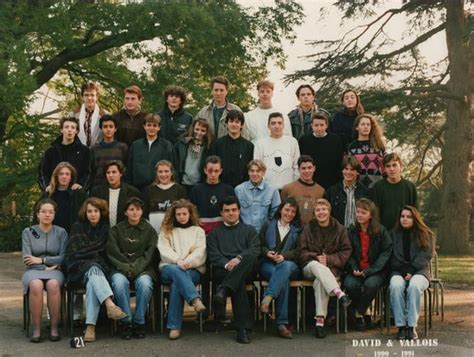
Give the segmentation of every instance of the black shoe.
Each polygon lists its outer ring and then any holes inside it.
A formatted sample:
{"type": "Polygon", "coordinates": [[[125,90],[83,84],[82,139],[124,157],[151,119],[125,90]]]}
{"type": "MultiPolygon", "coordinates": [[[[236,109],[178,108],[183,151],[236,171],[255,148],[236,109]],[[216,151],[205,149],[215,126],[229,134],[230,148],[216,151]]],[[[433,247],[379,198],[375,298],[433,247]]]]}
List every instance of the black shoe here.
{"type": "Polygon", "coordinates": [[[213,296],[213,302],[218,305],[225,305],[228,294],[228,289],[225,287],[219,286],[215,294],[213,296]]]}
{"type": "Polygon", "coordinates": [[[325,320],[325,326],[329,326],[327,327],[334,326],[336,323],[336,316],[332,315],[328,316],[327,316],[325,320]]]}
{"type": "Polygon", "coordinates": [[[131,323],[124,323],[122,324],[121,325],[121,338],[125,340],[130,340],[134,337],[133,330],[131,323]]]}
{"type": "Polygon", "coordinates": [[[59,335],[54,335],[50,334],[49,339],[50,341],[55,342],[59,341],[61,338],[62,337],[58,334],[59,335]]]}
{"type": "Polygon", "coordinates": [[[411,340],[418,339],[418,336],[415,328],[413,327],[408,327],[410,326],[406,327],[406,338],[407,340],[411,340]]]}
{"type": "Polygon", "coordinates": [[[373,323],[372,316],[370,315],[364,315],[363,317],[366,327],[366,329],[371,329],[373,327],[373,323]]]}
{"type": "Polygon", "coordinates": [[[135,327],[133,337],[137,339],[141,339],[145,338],[145,333],[146,327],[145,329],[145,324],[136,324],[135,327]]]}
{"type": "Polygon", "coordinates": [[[339,300],[340,303],[344,309],[347,309],[348,307],[351,303],[351,299],[346,295],[342,296],[339,300]]]}
{"type": "Polygon", "coordinates": [[[236,339],[238,343],[246,344],[250,343],[250,340],[249,333],[247,329],[241,329],[237,330],[237,339],[236,339]]]}
{"type": "Polygon", "coordinates": [[[404,327],[398,327],[397,339],[400,340],[404,340],[406,337],[406,328],[404,327]]]}
{"type": "Polygon", "coordinates": [[[42,340],[41,336],[35,336],[37,337],[32,337],[30,338],[30,342],[34,343],[38,343],[42,342],[42,340]]]}
{"type": "Polygon", "coordinates": [[[325,338],[326,336],[326,334],[324,326],[316,326],[315,329],[315,337],[320,338],[325,338]]]}
{"type": "Polygon", "coordinates": [[[357,317],[359,318],[355,318],[355,329],[358,331],[365,331],[366,329],[366,325],[363,317],[357,317]]]}

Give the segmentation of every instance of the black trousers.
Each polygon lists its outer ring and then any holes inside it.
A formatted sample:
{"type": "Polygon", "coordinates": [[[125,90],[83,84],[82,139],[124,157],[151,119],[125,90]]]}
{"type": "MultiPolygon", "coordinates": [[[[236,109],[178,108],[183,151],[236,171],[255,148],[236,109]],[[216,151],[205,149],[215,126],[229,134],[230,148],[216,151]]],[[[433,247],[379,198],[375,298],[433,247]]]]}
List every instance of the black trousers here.
{"type": "Polygon", "coordinates": [[[224,267],[216,266],[212,266],[212,278],[214,282],[230,290],[231,292],[232,307],[234,319],[234,324],[237,329],[252,329],[253,325],[253,318],[250,304],[246,290],[246,280],[253,275],[257,261],[257,257],[245,257],[232,271],[228,271],[224,267]]]}
{"type": "Polygon", "coordinates": [[[375,297],[378,291],[383,284],[385,280],[385,274],[377,273],[366,278],[362,277],[356,277],[351,274],[347,275],[344,281],[344,284],[346,292],[352,300],[354,308],[361,314],[365,314],[366,310],[370,305],[375,297]]]}

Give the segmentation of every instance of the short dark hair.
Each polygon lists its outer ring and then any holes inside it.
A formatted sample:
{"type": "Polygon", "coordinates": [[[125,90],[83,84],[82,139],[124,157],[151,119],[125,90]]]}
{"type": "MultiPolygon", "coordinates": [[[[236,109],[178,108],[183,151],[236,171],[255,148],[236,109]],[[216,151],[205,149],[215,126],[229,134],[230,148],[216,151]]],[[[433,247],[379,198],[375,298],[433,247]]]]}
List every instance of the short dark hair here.
{"type": "Polygon", "coordinates": [[[299,227],[302,227],[303,225],[302,221],[300,216],[298,203],[296,199],[292,196],[285,198],[280,204],[277,210],[274,215],[274,219],[278,219],[277,220],[281,219],[281,212],[283,208],[287,203],[291,206],[296,208],[296,213],[294,218],[292,222],[291,223],[299,227]]]}
{"type": "Polygon", "coordinates": [[[385,166],[391,161],[397,161],[402,167],[402,160],[399,154],[395,153],[389,153],[385,155],[383,159],[383,165],[385,166]]]}
{"type": "Polygon", "coordinates": [[[104,176],[106,176],[106,173],[110,166],[117,166],[118,171],[122,174],[124,173],[125,169],[125,167],[121,160],[109,160],[111,161],[107,161],[104,165],[104,176]]]}
{"type": "Polygon", "coordinates": [[[283,114],[279,112],[273,112],[269,114],[268,120],[267,124],[269,124],[272,118],[276,118],[278,117],[283,119],[284,120],[283,114]]]}
{"type": "Polygon", "coordinates": [[[65,122],[71,122],[75,123],[77,127],[77,129],[78,133],[80,129],[79,121],[76,117],[70,116],[66,116],[61,118],[59,123],[60,125],[60,129],[62,129],[64,125],[65,122]]]}
{"type": "Polygon", "coordinates": [[[227,196],[220,202],[219,203],[219,211],[222,212],[223,210],[224,205],[229,205],[236,204],[239,210],[240,210],[240,203],[237,197],[235,196],[227,196]]]}
{"type": "Polygon", "coordinates": [[[228,112],[225,118],[225,123],[227,124],[230,119],[238,119],[242,125],[243,126],[245,122],[244,115],[240,110],[233,109],[228,112]]]}
{"type": "Polygon", "coordinates": [[[312,163],[315,167],[316,165],[314,160],[311,156],[307,155],[301,155],[298,159],[297,163],[298,167],[299,168],[303,163],[308,162],[312,163]]]}
{"type": "Polygon", "coordinates": [[[313,121],[314,120],[318,119],[320,120],[324,120],[328,126],[329,122],[329,119],[327,114],[322,111],[317,111],[312,115],[311,120],[312,123],[313,121]]]}
{"type": "Polygon", "coordinates": [[[214,164],[220,164],[222,168],[222,161],[220,157],[216,155],[211,155],[207,157],[204,163],[204,168],[206,168],[209,163],[214,164]]]}
{"type": "Polygon", "coordinates": [[[57,207],[58,209],[57,203],[50,198],[46,198],[38,201],[35,205],[35,213],[38,214],[42,206],[46,204],[51,204],[53,207],[56,214],[57,211],[57,207]]]}
{"type": "Polygon", "coordinates": [[[144,201],[137,197],[132,197],[126,201],[124,208],[124,211],[127,211],[130,205],[133,205],[142,209],[143,210],[145,206],[145,205],[144,201]]]}
{"type": "Polygon", "coordinates": [[[181,100],[181,102],[180,107],[184,106],[187,96],[186,90],[183,87],[175,85],[170,85],[165,88],[164,93],[164,102],[166,103],[168,96],[172,95],[173,96],[179,96],[181,100]]]}
{"type": "Polygon", "coordinates": [[[211,88],[213,88],[214,84],[216,83],[223,84],[227,90],[230,84],[228,78],[224,76],[215,76],[211,81],[211,88]]]}
{"type": "Polygon", "coordinates": [[[312,93],[314,97],[315,93],[315,91],[313,87],[311,85],[307,84],[303,84],[301,85],[297,88],[296,93],[295,91],[297,97],[299,98],[300,91],[305,88],[309,89],[312,93]]]}
{"type": "Polygon", "coordinates": [[[112,121],[114,124],[115,128],[117,128],[117,121],[115,117],[114,117],[110,114],[105,114],[101,116],[99,120],[99,128],[102,129],[103,122],[108,121],[112,121]]]}

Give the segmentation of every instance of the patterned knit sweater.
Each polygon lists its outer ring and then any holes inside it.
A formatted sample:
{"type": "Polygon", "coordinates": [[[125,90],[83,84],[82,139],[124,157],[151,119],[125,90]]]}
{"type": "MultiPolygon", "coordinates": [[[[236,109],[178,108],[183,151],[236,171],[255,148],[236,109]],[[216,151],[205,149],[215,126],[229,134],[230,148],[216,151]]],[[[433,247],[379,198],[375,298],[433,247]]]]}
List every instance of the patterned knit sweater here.
{"type": "Polygon", "coordinates": [[[374,183],[382,179],[384,174],[383,162],[383,158],[385,154],[385,150],[381,149],[376,149],[370,146],[369,140],[355,140],[348,145],[347,156],[354,156],[360,163],[361,167],[360,182],[370,188],[372,187],[374,183]]]}

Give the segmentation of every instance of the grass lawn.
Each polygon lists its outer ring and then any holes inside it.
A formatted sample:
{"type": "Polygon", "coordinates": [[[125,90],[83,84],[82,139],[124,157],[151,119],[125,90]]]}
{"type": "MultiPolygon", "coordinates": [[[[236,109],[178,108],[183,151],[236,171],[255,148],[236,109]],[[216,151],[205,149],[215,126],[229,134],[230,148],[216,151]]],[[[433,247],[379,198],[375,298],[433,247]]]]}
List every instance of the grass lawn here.
{"type": "Polygon", "coordinates": [[[474,285],[474,256],[439,256],[439,275],[441,279],[445,282],[452,283],[464,283],[474,285]]]}

